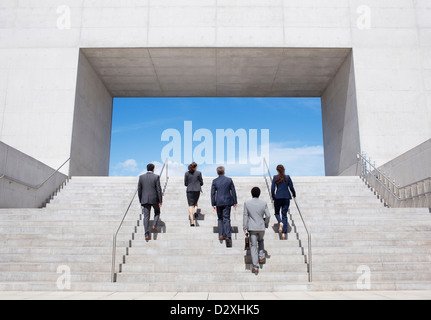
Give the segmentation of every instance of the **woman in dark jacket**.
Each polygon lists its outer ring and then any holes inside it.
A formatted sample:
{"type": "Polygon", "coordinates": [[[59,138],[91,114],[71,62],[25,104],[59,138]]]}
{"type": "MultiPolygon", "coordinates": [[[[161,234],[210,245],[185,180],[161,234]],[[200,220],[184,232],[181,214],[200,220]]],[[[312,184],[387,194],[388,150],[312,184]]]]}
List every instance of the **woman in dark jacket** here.
{"type": "Polygon", "coordinates": [[[195,226],[194,221],[194,214],[196,214],[198,207],[198,202],[200,197],[201,189],[203,182],[201,171],[197,171],[197,165],[194,161],[193,163],[189,165],[188,169],[189,171],[185,173],[184,183],[187,188],[187,197],[189,208],[190,224],[193,228],[195,226]]]}
{"type": "Polygon", "coordinates": [[[294,188],[293,183],[289,175],[285,176],[285,169],[283,165],[279,165],[277,168],[278,175],[273,177],[272,187],[271,189],[272,197],[274,201],[275,212],[275,216],[279,223],[279,233],[282,233],[281,238],[282,240],[286,239],[286,235],[288,230],[288,224],[287,215],[290,205],[290,201],[292,197],[296,198],[296,192],[294,188]],[[282,212],[282,218],[280,218],[280,208],[282,212]]]}

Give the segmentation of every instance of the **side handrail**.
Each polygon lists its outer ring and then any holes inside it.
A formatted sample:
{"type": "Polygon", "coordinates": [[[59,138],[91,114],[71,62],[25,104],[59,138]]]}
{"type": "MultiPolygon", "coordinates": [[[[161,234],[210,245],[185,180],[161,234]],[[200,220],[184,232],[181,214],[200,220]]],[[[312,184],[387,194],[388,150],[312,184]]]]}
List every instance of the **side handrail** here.
{"type": "Polygon", "coordinates": [[[298,211],[302,221],[308,237],[308,258],[309,278],[309,282],[312,282],[312,247],[311,242],[312,244],[312,236],[307,227],[303,217],[302,213],[298,204],[296,200],[296,198],[293,198],[298,211]]]}
{"type": "Polygon", "coordinates": [[[370,159],[367,158],[365,153],[358,153],[357,155],[358,161],[360,161],[362,166],[361,177],[368,181],[369,177],[373,177],[375,181],[379,184],[394,198],[399,201],[405,201],[417,198],[431,193],[431,177],[430,177],[414,182],[402,187],[395,184],[387,175],[377,168],[375,163],[373,164],[370,159]],[[401,197],[401,190],[417,186],[422,183],[425,185],[425,181],[429,181],[429,190],[425,192],[425,187],[422,193],[412,194],[407,197],[401,197]]]}
{"type": "MultiPolygon", "coordinates": [[[[136,188],[136,190],[123,216],[121,221],[113,235],[113,244],[112,257],[111,276],[111,280],[112,282],[116,282],[115,264],[116,258],[117,241],[117,237],[120,230],[122,226],[135,199],[138,192],[138,188],[136,188]]],[[[165,193],[169,178],[168,173],[168,160],[167,158],[164,164],[160,173],[160,178],[163,174],[165,170],[166,176],[166,181],[163,187],[162,192],[162,196],[165,193]]]]}
{"type": "Polygon", "coordinates": [[[0,180],[3,179],[4,179],[23,185],[28,188],[30,189],[37,190],[41,188],[56,174],[72,159],[70,158],[69,158],[57,169],[46,179],[41,183],[37,185],[33,185],[22,181],[18,179],[13,178],[3,174],[3,175],[0,176],[0,180]]]}
{"type": "MultiPolygon", "coordinates": [[[[308,270],[309,277],[308,278],[309,282],[312,282],[312,236],[306,224],[299,206],[295,198],[294,197],[294,201],[305,229],[308,239],[308,256],[307,260],[308,270]]],[[[267,187],[270,198],[272,203],[274,203],[274,199],[272,197],[271,188],[269,184],[268,183],[266,175],[268,174],[271,186],[273,181],[268,164],[265,158],[263,160],[263,174],[267,187]]]]}

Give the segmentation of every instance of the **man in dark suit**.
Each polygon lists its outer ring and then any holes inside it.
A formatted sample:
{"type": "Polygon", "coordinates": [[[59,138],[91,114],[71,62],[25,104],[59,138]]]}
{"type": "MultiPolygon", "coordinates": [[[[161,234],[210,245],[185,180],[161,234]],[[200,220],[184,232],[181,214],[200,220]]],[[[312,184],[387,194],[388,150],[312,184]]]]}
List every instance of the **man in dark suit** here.
{"type": "Polygon", "coordinates": [[[236,210],[237,204],[237,197],[235,187],[232,179],[225,176],[225,168],[220,166],[217,170],[219,177],[213,180],[211,191],[211,199],[212,205],[218,216],[218,224],[219,238],[222,242],[222,240],[226,239],[226,247],[232,247],[231,232],[231,218],[230,220],[231,208],[233,205],[236,210]]]}
{"type": "Polygon", "coordinates": [[[154,173],[155,166],[152,164],[147,164],[147,173],[140,176],[138,186],[138,192],[139,200],[141,204],[144,217],[145,240],[150,240],[149,226],[150,216],[151,207],[153,207],[155,216],[154,219],[154,223],[152,227],[153,231],[157,231],[156,227],[159,220],[160,214],[160,209],[162,206],[162,194],[160,182],[160,177],[154,173]]]}

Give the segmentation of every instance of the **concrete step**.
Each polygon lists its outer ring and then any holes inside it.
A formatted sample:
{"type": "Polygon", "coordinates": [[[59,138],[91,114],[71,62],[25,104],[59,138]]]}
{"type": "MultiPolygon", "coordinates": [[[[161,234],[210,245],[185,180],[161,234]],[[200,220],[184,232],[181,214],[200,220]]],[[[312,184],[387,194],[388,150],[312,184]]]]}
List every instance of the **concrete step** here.
{"type": "MultiPolygon", "coordinates": [[[[403,272],[399,271],[391,272],[390,271],[378,272],[375,271],[370,273],[370,281],[372,282],[377,281],[381,282],[390,281],[431,281],[431,272],[422,270],[421,272],[416,272],[416,274],[411,272],[403,272]]],[[[356,282],[361,275],[357,273],[345,272],[334,272],[328,273],[314,272],[313,276],[313,280],[317,282],[320,281],[324,282],[327,281],[335,281],[352,282],[356,282]]]]}
{"type": "Polygon", "coordinates": [[[411,253],[407,255],[402,255],[395,253],[387,253],[385,254],[381,253],[361,254],[357,254],[351,253],[347,255],[333,254],[313,254],[313,264],[323,264],[330,263],[328,264],[343,263],[358,263],[362,264],[379,262],[384,263],[411,262],[431,262],[431,256],[422,254],[411,253]]]}
{"type": "MultiPolygon", "coordinates": [[[[175,282],[166,282],[161,281],[154,283],[115,283],[103,282],[99,283],[89,282],[71,282],[70,291],[113,292],[270,292],[302,291],[307,290],[308,286],[307,282],[290,283],[270,282],[253,282],[235,284],[227,283],[216,283],[212,284],[175,282]]],[[[0,282],[0,291],[58,291],[56,283],[49,282],[0,282]]],[[[251,279],[255,276],[251,275],[251,279]]]]}
{"type": "MultiPolygon", "coordinates": [[[[140,273],[153,273],[158,272],[162,277],[164,273],[190,273],[202,271],[209,273],[240,273],[250,271],[252,267],[251,264],[210,264],[203,262],[191,265],[189,264],[166,264],[158,265],[149,263],[139,264],[127,264],[122,265],[122,273],[127,274],[131,273],[135,274],[140,273]]],[[[261,266],[261,270],[265,272],[292,272],[307,274],[307,268],[306,264],[302,262],[298,264],[288,264],[290,265],[273,263],[267,258],[267,263],[261,266]]]]}
{"type": "Polygon", "coordinates": [[[159,232],[151,234],[151,241],[144,240],[140,203],[135,199],[117,238],[117,268],[122,264],[117,283],[110,283],[112,236],[136,190],[138,178],[80,177],[72,180],[45,209],[0,209],[0,233],[3,240],[0,250],[0,290],[57,290],[57,266],[68,265],[72,273],[72,291],[203,291],[207,292],[316,290],[327,289],[357,290],[358,266],[365,265],[370,267],[372,290],[393,290],[397,288],[431,288],[431,216],[427,209],[386,209],[358,177],[293,177],[298,196],[297,201],[312,234],[314,283],[307,283],[308,275],[303,252],[307,253],[307,241],[306,234],[295,205],[292,200],[289,224],[292,216],[296,225],[288,235],[288,240],[281,242],[274,216],[265,234],[265,246],[268,256],[258,277],[251,274],[251,256],[244,250],[244,235],[242,229],[243,202],[249,199],[251,187],[258,186],[262,189],[261,199],[267,201],[272,215],[273,211],[263,178],[234,178],[239,201],[238,209],[232,212],[232,225],[236,228],[233,237],[233,248],[226,248],[225,243],[218,240],[217,219],[210,204],[210,189],[213,178],[206,178],[200,203],[201,215],[196,228],[189,228],[186,195],[182,177],[170,179],[165,195],[159,232]]]}
{"type": "Polygon", "coordinates": [[[284,282],[288,283],[297,282],[306,282],[308,278],[307,273],[281,272],[261,272],[259,277],[252,275],[250,271],[244,271],[242,272],[232,273],[228,272],[224,273],[219,272],[215,273],[209,273],[211,272],[189,274],[179,273],[165,273],[161,274],[155,273],[146,273],[148,274],[136,273],[118,274],[118,282],[123,283],[145,283],[156,284],[161,281],[165,282],[174,283],[200,284],[205,283],[204,285],[227,283],[234,285],[267,282],[284,282]]]}
{"type": "MultiPolygon", "coordinates": [[[[207,264],[233,264],[246,265],[249,261],[246,255],[242,251],[231,254],[216,254],[208,256],[186,256],[179,254],[168,256],[150,256],[130,255],[126,257],[126,264],[138,264],[147,263],[150,261],[155,264],[183,264],[188,265],[198,264],[204,262],[207,264]]],[[[277,259],[278,263],[291,264],[289,263],[296,264],[304,263],[304,257],[299,253],[295,255],[271,256],[271,261],[277,259]]]]}
{"type": "MultiPolygon", "coordinates": [[[[56,273],[61,265],[57,263],[42,262],[36,263],[30,263],[24,262],[22,263],[0,263],[0,272],[34,272],[53,273],[57,274],[57,278],[60,275],[56,273]]],[[[76,263],[71,266],[71,272],[86,273],[98,272],[107,273],[111,273],[111,264],[101,263],[100,264],[92,262],[83,262],[79,263],[76,263]]]]}

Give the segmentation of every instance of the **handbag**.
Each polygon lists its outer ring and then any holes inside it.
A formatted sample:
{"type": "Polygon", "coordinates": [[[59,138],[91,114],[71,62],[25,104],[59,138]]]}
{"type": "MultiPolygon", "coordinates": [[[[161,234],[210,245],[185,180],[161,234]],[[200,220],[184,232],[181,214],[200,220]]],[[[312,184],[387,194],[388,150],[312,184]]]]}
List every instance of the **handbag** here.
{"type": "Polygon", "coordinates": [[[250,240],[249,235],[250,234],[246,233],[245,242],[245,246],[244,250],[250,250],[250,240]]]}

